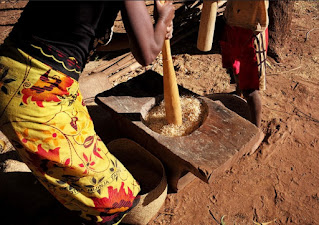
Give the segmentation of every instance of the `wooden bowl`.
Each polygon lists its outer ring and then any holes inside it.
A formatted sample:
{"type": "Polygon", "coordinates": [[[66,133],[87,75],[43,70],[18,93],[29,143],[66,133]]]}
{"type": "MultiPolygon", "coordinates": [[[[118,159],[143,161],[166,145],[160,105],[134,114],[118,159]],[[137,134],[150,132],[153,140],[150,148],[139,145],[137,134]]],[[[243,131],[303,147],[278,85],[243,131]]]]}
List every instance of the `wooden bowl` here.
{"type": "Polygon", "coordinates": [[[139,183],[141,187],[140,200],[136,207],[135,207],[123,218],[122,222],[127,224],[146,225],[158,212],[164,203],[167,196],[167,182],[164,168],[160,160],[154,156],[141,146],[133,141],[125,138],[121,138],[110,142],[107,146],[110,152],[120,161],[139,183]]]}

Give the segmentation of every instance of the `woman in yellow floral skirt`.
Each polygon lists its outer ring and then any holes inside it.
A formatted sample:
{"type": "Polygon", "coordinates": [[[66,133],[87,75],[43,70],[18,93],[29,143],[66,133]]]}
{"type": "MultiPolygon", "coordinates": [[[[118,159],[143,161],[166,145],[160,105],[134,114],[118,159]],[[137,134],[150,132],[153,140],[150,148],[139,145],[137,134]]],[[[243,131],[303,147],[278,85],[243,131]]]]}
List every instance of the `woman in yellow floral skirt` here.
{"type": "Polygon", "coordinates": [[[75,2],[65,2],[61,1],[51,2],[30,1],[27,5],[18,22],[0,49],[0,129],[12,143],[22,159],[46,188],[53,195],[67,208],[78,213],[91,224],[118,224],[126,213],[138,203],[139,184],[126,169],[109,151],[95,132],[93,124],[79,90],[78,78],[85,65],[90,51],[96,47],[93,43],[96,38],[103,40],[107,44],[111,38],[114,21],[119,11],[121,11],[133,54],[140,64],[146,65],[151,63],[159,53],[165,38],[171,37],[174,8],[170,2],[162,5],[155,1],[158,17],[154,27],[148,13],[144,1],[127,1],[75,2]]]}

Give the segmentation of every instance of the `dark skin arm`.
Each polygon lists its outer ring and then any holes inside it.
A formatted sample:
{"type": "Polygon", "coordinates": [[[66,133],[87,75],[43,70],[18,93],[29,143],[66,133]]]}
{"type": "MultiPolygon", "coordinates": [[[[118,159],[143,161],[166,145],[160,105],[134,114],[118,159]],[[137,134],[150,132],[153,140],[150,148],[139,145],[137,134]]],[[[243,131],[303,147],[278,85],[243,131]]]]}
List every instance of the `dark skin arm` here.
{"type": "Polygon", "coordinates": [[[125,33],[113,33],[112,39],[109,44],[100,46],[97,47],[97,51],[114,51],[128,49],[130,48],[129,44],[129,40],[127,34],[125,33]]]}
{"type": "Polygon", "coordinates": [[[154,1],[157,10],[158,18],[154,26],[151,19],[151,17],[148,12],[144,1],[140,1],[124,0],[123,4],[122,15],[123,20],[126,31],[129,38],[129,42],[130,48],[134,56],[139,63],[144,66],[151,64],[155,59],[162,49],[164,41],[167,35],[167,32],[170,26],[174,17],[174,7],[171,1],[169,1],[162,5],[159,1],[154,1]]]}

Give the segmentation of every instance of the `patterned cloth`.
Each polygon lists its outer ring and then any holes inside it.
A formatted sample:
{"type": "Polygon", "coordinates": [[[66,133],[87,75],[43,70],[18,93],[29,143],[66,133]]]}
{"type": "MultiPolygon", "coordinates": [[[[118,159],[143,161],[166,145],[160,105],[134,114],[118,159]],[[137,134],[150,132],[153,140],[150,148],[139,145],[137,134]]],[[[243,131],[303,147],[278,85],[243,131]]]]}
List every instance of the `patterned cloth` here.
{"type": "Polygon", "coordinates": [[[266,90],[266,62],[268,43],[268,28],[263,32],[256,35],[253,31],[248,29],[226,25],[225,28],[224,35],[220,43],[222,55],[222,62],[224,68],[232,69],[233,74],[237,76],[237,80],[238,84],[240,90],[266,90]]]}
{"type": "Polygon", "coordinates": [[[8,138],[14,146],[21,158],[28,166],[39,180],[47,189],[53,195],[66,207],[72,211],[76,211],[85,219],[96,222],[96,224],[118,224],[126,213],[137,204],[140,186],[126,169],[108,150],[94,130],[94,126],[82,99],[77,81],[33,58],[21,50],[13,47],[7,41],[0,51],[0,129],[8,138]]]}

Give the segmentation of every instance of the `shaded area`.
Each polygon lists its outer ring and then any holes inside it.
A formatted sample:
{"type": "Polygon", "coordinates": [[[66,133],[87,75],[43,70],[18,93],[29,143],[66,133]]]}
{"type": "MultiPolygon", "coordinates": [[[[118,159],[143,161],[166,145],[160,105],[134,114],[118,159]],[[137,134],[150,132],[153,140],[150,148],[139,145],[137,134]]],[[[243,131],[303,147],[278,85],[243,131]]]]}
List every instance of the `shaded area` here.
{"type": "Polygon", "coordinates": [[[212,94],[205,96],[214,101],[219,101],[227,108],[236,113],[247,120],[250,120],[250,117],[248,105],[246,101],[240,97],[234,94],[230,94],[218,93],[216,94],[212,94]]]}
{"type": "Polygon", "coordinates": [[[58,225],[56,224],[62,225],[81,224],[82,219],[74,215],[57,201],[37,180],[31,173],[23,172],[12,172],[8,173],[0,173],[0,196],[2,208],[0,212],[1,220],[1,224],[6,225],[58,225]]]}
{"type": "MultiPolygon", "coordinates": [[[[111,89],[97,95],[96,97],[96,101],[99,101],[98,97],[119,96],[129,96],[138,98],[141,97],[154,97],[158,96],[163,95],[163,77],[159,73],[149,70],[144,73],[132,79],[118,85],[111,89]]],[[[198,95],[186,89],[181,86],[178,86],[180,95],[189,95],[198,96],[198,95]]]]}

